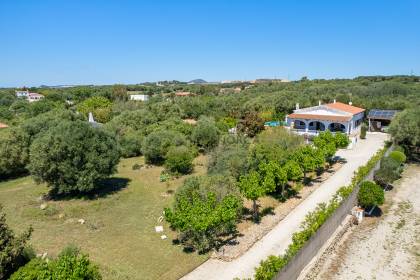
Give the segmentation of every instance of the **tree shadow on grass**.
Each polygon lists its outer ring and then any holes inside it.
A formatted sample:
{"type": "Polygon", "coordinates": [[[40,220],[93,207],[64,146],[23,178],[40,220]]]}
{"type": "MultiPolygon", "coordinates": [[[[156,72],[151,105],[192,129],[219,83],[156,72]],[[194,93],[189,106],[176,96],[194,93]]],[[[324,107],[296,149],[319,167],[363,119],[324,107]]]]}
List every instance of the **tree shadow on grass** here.
{"type": "Polygon", "coordinates": [[[98,182],[95,188],[95,190],[87,194],[89,199],[93,199],[106,197],[122,190],[126,188],[131,180],[127,178],[117,177],[110,177],[112,178],[107,178],[102,180],[98,182]]]}
{"type": "Polygon", "coordinates": [[[50,192],[45,197],[46,199],[55,200],[68,200],[77,198],[82,199],[92,200],[106,197],[122,190],[126,188],[131,180],[127,178],[115,177],[110,178],[102,179],[95,184],[95,189],[89,192],[83,193],[56,194],[50,192]]]}
{"type": "Polygon", "coordinates": [[[239,244],[238,240],[237,242],[237,237],[242,236],[244,236],[238,232],[240,231],[235,230],[234,231],[228,232],[224,234],[221,234],[217,235],[213,241],[213,245],[205,249],[201,249],[201,250],[194,248],[194,246],[187,241],[186,240],[184,241],[179,238],[173,239],[172,242],[173,245],[182,246],[183,248],[182,247],[183,252],[189,254],[193,253],[197,253],[201,255],[209,252],[213,250],[219,251],[223,246],[233,246],[239,244]]]}

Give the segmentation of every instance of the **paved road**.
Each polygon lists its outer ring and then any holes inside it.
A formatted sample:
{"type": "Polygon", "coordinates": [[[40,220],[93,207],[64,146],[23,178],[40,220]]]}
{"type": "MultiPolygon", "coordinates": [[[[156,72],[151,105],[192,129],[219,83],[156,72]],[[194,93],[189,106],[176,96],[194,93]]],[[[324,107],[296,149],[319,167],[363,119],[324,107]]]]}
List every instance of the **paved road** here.
{"type": "Polygon", "coordinates": [[[349,150],[341,150],[336,154],[346,159],[347,163],[342,166],[336,173],[327,180],[303,202],[293,210],[266,235],[252,246],[247,252],[238,258],[230,262],[223,261],[214,259],[210,259],[182,278],[184,280],[200,280],[204,279],[215,280],[231,280],[236,277],[243,278],[251,278],[254,273],[254,268],[259,265],[260,261],[266,258],[270,255],[278,255],[284,252],[291,241],[292,234],[297,231],[306,214],[314,209],[318,203],[327,202],[332,196],[341,186],[349,184],[354,173],[358,167],[366,163],[383,145],[387,137],[383,134],[369,133],[366,140],[359,140],[353,149],[349,150]]]}

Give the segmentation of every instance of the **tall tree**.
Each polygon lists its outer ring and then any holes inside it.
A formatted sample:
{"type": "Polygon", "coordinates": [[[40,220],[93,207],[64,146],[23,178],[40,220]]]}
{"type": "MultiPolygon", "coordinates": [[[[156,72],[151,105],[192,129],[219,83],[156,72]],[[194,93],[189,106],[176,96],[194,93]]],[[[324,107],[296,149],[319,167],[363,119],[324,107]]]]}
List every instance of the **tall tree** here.
{"type": "Polygon", "coordinates": [[[31,146],[29,170],[37,182],[46,182],[51,189],[51,194],[67,194],[84,192],[88,192],[94,189],[98,180],[106,178],[114,172],[119,159],[118,147],[116,141],[112,136],[101,129],[94,128],[85,122],[79,121],[72,122],[64,121],[57,126],[50,129],[42,136],[36,139],[31,146]]]}
{"type": "Polygon", "coordinates": [[[261,184],[260,181],[260,175],[255,171],[251,171],[249,174],[245,175],[240,178],[239,185],[241,192],[246,199],[252,200],[253,204],[253,218],[256,223],[259,218],[258,208],[257,201],[260,197],[264,196],[267,192],[267,185],[261,184]]]}

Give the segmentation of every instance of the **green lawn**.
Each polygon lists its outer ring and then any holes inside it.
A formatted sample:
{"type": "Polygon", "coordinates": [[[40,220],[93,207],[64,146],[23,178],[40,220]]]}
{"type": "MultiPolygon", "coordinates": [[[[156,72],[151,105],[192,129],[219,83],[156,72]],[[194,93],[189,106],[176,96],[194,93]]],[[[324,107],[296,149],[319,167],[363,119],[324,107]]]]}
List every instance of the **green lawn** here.
{"type": "MultiPolygon", "coordinates": [[[[100,266],[104,279],[177,279],[206,260],[209,256],[192,253],[184,253],[182,247],[171,244],[175,234],[169,230],[168,225],[163,222],[164,232],[169,238],[161,241],[160,233],[156,233],[154,227],[159,224],[158,219],[162,214],[163,207],[170,205],[174,195],[166,195],[167,189],[174,190],[182,183],[185,177],[171,181],[169,185],[159,182],[160,167],[155,167],[139,170],[132,170],[132,164],[145,162],[142,157],[121,160],[118,172],[115,176],[114,182],[122,182],[127,179],[131,180],[126,187],[96,199],[74,199],[48,202],[48,207],[44,210],[40,210],[40,196],[46,192],[47,188],[43,185],[36,185],[29,176],[0,183],[0,203],[4,206],[7,216],[7,221],[15,231],[20,232],[31,224],[34,229],[31,243],[38,253],[48,252],[48,256],[54,256],[65,246],[70,243],[78,245],[100,266]],[[85,219],[85,224],[78,223],[78,219],[85,219]]],[[[198,157],[196,161],[195,174],[203,174],[205,170],[205,157],[198,157]]]]}

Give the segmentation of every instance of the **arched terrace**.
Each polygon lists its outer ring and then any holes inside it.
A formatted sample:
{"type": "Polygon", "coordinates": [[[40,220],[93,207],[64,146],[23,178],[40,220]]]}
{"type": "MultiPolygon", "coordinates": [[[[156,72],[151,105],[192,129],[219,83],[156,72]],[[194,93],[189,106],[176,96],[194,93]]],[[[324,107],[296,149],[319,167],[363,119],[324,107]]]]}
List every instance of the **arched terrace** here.
{"type": "Polygon", "coordinates": [[[326,128],[324,123],[317,121],[311,121],[310,123],[309,121],[309,125],[308,129],[311,130],[321,131],[325,131],[325,127],[326,128]]]}
{"type": "Polygon", "coordinates": [[[346,128],[345,125],[344,125],[340,123],[331,123],[330,125],[329,123],[328,129],[332,132],[346,132],[346,128]]]}
{"type": "Polygon", "coordinates": [[[293,123],[293,128],[296,129],[306,129],[306,123],[304,121],[298,120],[294,120],[293,123]]]}

